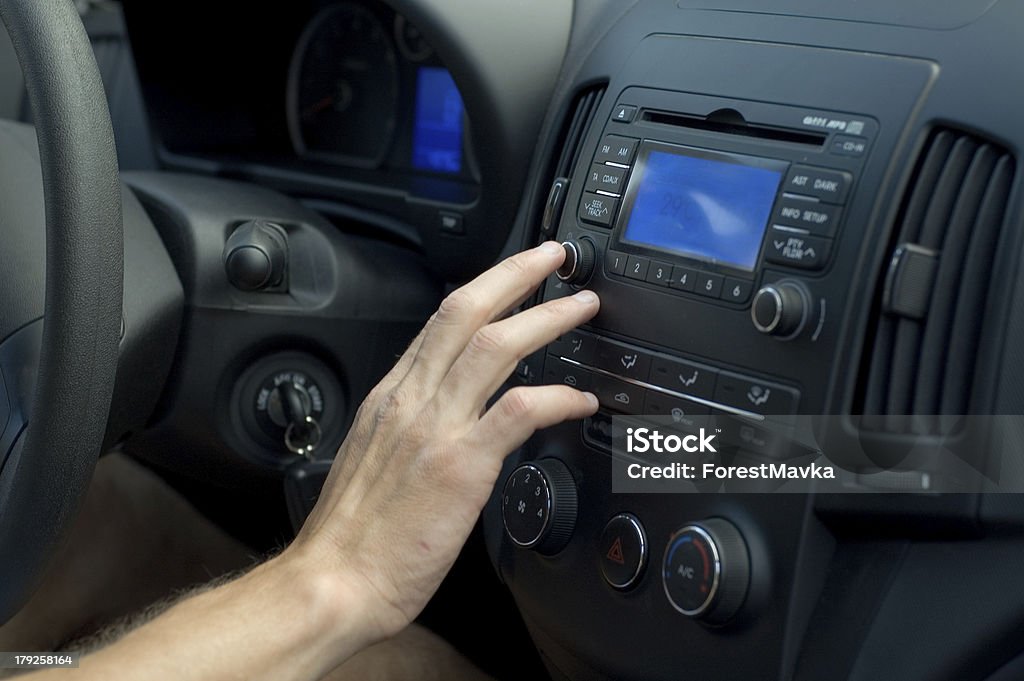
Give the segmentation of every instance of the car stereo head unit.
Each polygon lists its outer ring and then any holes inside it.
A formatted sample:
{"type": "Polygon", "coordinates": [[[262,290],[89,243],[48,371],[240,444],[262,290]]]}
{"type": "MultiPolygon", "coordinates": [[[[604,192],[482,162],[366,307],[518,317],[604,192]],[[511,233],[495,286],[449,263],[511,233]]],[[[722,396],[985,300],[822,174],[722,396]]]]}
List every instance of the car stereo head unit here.
{"type": "Polygon", "coordinates": [[[584,230],[607,230],[605,273],[682,293],[745,306],[766,267],[795,270],[801,276],[814,276],[828,267],[847,198],[877,130],[877,122],[866,116],[814,111],[770,103],[731,101],[696,95],[630,88],[621,94],[590,162],[576,214],[577,225],[584,230]]]}

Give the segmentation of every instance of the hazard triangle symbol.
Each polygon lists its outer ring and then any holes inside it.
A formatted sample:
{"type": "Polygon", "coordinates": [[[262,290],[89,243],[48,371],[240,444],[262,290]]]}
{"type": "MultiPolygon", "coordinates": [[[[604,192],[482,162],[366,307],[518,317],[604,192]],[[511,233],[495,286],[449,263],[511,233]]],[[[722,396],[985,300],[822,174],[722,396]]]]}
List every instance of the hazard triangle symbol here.
{"type": "Polygon", "coordinates": [[[621,565],[624,564],[624,560],[621,537],[616,537],[606,556],[610,560],[621,565]]]}

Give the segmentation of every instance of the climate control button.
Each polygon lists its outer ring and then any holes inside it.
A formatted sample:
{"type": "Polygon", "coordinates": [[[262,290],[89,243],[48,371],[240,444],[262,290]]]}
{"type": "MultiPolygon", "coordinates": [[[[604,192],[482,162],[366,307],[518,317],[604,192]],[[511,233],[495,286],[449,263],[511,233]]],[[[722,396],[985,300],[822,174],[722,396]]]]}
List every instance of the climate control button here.
{"type": "Polygon", "coordinates": [[[573,475],[559,459],[546,458],[521,465],[510,474],[505,483],[502,499],[502,516],[507,535],[519,547],[535,550],[546,555],[552,555],[562,550],[572,536],[577,516],[577,492],[573,475]]]}
{"type": "Polygon", "coordinates": [[[686,525],[671,537],[665,551],[662,568],[662,577],[665,593],[671,605],[679,612],[689,617],[699,618],[713,624],[725,623],[735,615],[744,602],[749,584],[750,572],[749,556],[745,542],[736,527],[724,519],[713,518],[701,522],[686,525]]]}

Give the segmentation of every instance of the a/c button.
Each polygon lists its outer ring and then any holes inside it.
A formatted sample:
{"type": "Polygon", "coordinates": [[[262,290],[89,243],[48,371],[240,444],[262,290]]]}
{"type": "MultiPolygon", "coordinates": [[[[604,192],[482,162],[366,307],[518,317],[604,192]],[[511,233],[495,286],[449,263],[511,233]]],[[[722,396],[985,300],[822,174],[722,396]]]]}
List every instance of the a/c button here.
{"type": "Polygon", "coordinates": [[[614,588],[622,590],[629,589],[637,583],[642,575],[646,563],[648,547],[643,527],[636,517],[628,513],[622,513],[612,518],[605,527],[598,546],[600,554],[600,568],[603,576],[607,583],[614,588]]]}

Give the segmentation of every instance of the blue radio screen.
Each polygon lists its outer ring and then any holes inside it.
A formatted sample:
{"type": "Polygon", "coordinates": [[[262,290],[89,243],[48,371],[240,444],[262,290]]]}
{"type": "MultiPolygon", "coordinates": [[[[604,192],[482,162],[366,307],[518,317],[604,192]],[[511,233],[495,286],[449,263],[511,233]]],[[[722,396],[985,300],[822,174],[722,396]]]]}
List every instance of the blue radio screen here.
{"type": "Polygon", "coordinates": [[[742,156],[718,154],[696,150],[662,151],[652,148],[641,152],[632,183],[637,183],[629,217],[622,237],[624,241],[747,270],[754,269],[762,240],[786,163],[742,156]]]}
{"type": "Polygon", "coordinates": [[[413,166],[418,169],[441,172],[456,173],[460,171],[462,162],[463,101],[452,77],[446,69],[435,67],[421,67],[418,72],[417,85],[416,111],[413,134],[413,166]]]}

